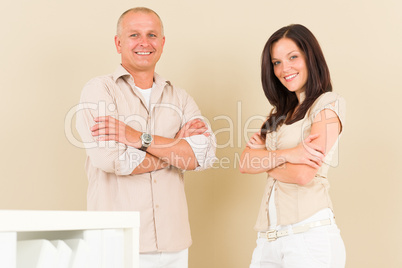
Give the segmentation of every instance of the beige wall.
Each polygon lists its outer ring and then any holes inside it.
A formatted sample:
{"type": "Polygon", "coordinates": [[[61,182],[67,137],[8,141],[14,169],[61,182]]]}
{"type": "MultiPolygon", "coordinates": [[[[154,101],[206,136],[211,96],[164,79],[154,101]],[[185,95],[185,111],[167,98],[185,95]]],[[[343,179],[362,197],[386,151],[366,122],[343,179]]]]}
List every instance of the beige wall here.
{"type": "Polygon", "coordinates": [[[2,143],[1,166],[0,209],[85,210],[87,180],[83,169],[85,152],[70,143],[69,111],[77,104],[82,86],[92,77],[112,72],[120,60],[114,49],[113,38],[116,21],[121,12],[133,6],[144,5],[155,9],[164,20],[167,39],[164,54],[156,71],[188,91],[196,100],[216,131],[221,130],[217,135],[221,148],[218,152],[221,168],[215,168],[202,173],[187,172],[186,185],[194,243],[190,250],[190,268],[229,267],[234,268],[248,267],[256,236],[253,228],[265,180],[265,175],[241,175],[235,166],[235,155],[241,152],[245,144],[243,134],[247,120],[252,120],[250,127],[258,127],[261,122],[256,116],[266,116],[270,108],[262,92],[259,79],[261,51],[266,40],[279,27],[292,23],[301,23],[311,29],[321,43],[331,71],[335,90],[346,98],[348,106],[347,124],[340,146],[339,166],[331,171],[332,192],[337,218],[347,249],[347,267],[402,267],[401,225],[402,181],[400,176],[402,127],[400,121],[401,78],[402,46],[402,2],[395,0],[336,1],[306,0],[268,1],[264,0],[246,1],[187,1],[183,0],[123,1],[88,0],[24,1],[3,1],[0,5],[0,25],[1,41],[0,50],[1,126],[0,139],[2,143]]]}

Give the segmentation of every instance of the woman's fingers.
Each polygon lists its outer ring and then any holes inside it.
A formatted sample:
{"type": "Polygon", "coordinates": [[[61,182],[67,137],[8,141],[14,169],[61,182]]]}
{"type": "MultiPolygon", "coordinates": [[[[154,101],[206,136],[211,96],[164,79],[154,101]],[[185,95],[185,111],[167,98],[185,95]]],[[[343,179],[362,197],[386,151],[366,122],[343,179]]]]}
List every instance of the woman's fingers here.
{"type": "Polygon", "coordinates": [[[250,148],[253,149],[261,149],[265,148],[265,140],[262,139],[259,132],[257,132],[252,135],[246,145],[250,148]]]}
{"type": "Polygon", "coordinates": [[[303,145],[309,154],[311,154],[311,155],[319,158],[322,159],[325,157],[325,150],[320,146],[316,144],[315,144],[311,142],[319,136],[319,134],[313,134],[315,135],[311,135],[307,138],[305,140],[303,145]]]}
{"type": "Polygon", "coordinates": [[[316,134],[312,134],[307,137],[304,141],[307,143],[309,143],[313,141],[314,140],[319,137],[319,135],[317,132],[316,134]]]}
{"type": "Polygon", "coordinates": [[[316,144],[312,143],[308,143],[307,147],[321,153],[321,154],[325,152],[324,151],[322,147],[316,144]]]}
{"type": "Polygon", "coordinates": [[[308,155],[310,155],[310,159],[318,158],[318,159],[322,160],[325,156],[321,151],[319,148],[314,149],[316,148],[306,147],[308,155]]]}
{"type": "Polygon", "coordinates": [[[306,164],[316,169],[320,168],[321,165],[320,165],[313,161],[310,161],[307,163],[306,164]]]}

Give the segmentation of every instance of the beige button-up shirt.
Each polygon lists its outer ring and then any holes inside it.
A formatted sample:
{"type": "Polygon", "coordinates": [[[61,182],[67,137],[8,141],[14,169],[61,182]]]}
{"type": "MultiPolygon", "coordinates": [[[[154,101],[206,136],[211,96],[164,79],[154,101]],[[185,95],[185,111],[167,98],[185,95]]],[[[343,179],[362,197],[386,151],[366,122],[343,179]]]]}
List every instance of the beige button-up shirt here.
{"type": "MultiPolygon", "coordinates": [[[[269,200],[271,195],[274,195],[277,220],[277,225],[287,225],[296,223],[308,218],[320,210],[326,208],[333,208],[329,193],[329,183],[327,176],[330,165],[336,165],[337,158],[335,157],[338,150],[338,140],[327,154],[322,165],[313,179],[307,184],[303,186],[295,184],[281,182],[268,175],[267,181],[259,212],[255,228],[256,231],[268,231],[270,223],[269,220],[269,200]]],[[[312,125],[317,114],[324,109],[331,109],[338,115],[343,129],[345,122],[346,105],[344,99],[334,92],[328,92],[321,95],[312,106],[304,118],[290,125],[283,124],[275,132],[267,133],[266,144],[267,150],[281,150],[295,147],[301,142],[310,134],[312,125]]]]}
{"type": "MultiPolygon", "coordinates": [[[[87,203],[88,210],[119,211],[140,211],[140,252],[170,252],[182,250],[188,248],[192,243],[188,218],[188,212],[184,187],[183,171],[173,166],[148,173],[136,175],[123,175],[122,167],[127,165],[125,156],[128,146],[113,141],[105,142],[97,142],[91,134],[90,128],[95,124],[94,117],[110,115],[139,131],[146,131],[152,134],[169,138],[173,138],[185,123],[194,118],[201,118],[201,114],[194,100],[183,90],[175,87],[155,73],[154,78],[155,87],[153,88],[150,101],[151,105],[149,110],[142,95],[135,86],[132,76],[120,65],[113,74],[98,77],[91,80],[86,84],[82,92],[79,108],[77,110],[76,127],[86,148],[87,157],[85,166],[89,182],[88,186],[87,203]]],[[[209,130],[211,135],[206,139],[207,143],[199,146],[203,148],[203,156],[197,151],[199,164],[204,168],[211,167],[215,159],[215,150],[216,144],[214,134],[209,130]]]]}

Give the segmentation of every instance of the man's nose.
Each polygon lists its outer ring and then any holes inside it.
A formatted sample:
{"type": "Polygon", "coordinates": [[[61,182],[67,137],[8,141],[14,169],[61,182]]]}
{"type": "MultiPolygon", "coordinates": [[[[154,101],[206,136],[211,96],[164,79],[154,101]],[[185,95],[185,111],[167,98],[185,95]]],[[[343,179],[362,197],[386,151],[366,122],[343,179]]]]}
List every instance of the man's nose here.
{"type": "Polygon", "coordinates": [[[148,46],[149,45],[149,41],[147,37],[142,37],[140,40],[140,45],[144,46],[148,46]]]}

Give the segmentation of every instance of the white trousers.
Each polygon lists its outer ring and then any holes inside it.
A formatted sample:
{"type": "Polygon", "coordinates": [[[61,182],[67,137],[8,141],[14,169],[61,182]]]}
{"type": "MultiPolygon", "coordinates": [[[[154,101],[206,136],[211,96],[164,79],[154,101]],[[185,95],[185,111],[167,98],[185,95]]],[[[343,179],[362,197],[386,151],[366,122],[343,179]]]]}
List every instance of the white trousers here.
{"type": "Polygon", "coordinates": [[[188,249],[177,252],[150,253],[140,254],[139,259],[139,267],[142,268],[188,268],[188,249]]]}
{"type": "MultiPolygon", "coordinates": [[[[335,223],[330,225],[313,228],[306,232],[282,237],[274,241],[270,242],[265,238],[258,238],[256,247],[253,253],[250,268],[322,268],[326,267],[331,268],[344,268],[346,258],[345,247],[338,228],[335,223]]],[[[302,225],[313,220],[311,218],[294,225],[302,225]]],[[[282,229],[288,229],[291,226],[287,226],[282,229]]],[[[314,220],[316,220],[313,215],[314,220]]]]}

